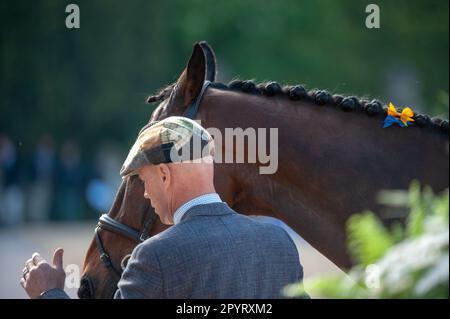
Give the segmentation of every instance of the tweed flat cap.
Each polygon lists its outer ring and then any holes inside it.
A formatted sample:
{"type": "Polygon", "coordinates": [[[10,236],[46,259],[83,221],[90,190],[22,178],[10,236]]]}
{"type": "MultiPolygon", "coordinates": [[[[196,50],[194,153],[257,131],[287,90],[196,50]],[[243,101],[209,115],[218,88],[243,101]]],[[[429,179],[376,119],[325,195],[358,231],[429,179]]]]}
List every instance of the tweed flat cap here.
{"type": "Polygon", "coordinates": [[[214,155],[214,142],[209,132],[196,122],[186,117],[172,116],[156,122],[149,124],[143,128],[139,134],[135,143],[131,149],[120,171],[120,175],[124,178],[128,176],[137,174],[137,170],[146,165],[157,165],[163,163],[171,163],[191,161],[214,155]]]}

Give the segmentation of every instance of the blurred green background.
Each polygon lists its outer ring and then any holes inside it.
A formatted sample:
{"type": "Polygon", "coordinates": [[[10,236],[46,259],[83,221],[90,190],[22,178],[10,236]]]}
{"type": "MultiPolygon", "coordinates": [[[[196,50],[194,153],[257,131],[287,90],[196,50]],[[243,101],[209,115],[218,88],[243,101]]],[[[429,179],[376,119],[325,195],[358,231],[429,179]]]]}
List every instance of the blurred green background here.
{"type": "MultiPolygon", "coordinates": [[[[320,88],[335,92],[378,98],[385,102],[391,101],[398,106],[410,106],[423,112],[448,118],[449,1],[445,0],[377,1],[348,0],[222,1],[136,1],[89,0],[67,1],[18,1],[0,1],[0,134],[3,138],[3,149],[14,149],[15,167],[3,168],[3,190],[12,185],[22,188],[24,220],[30,219],[26,212],[31,205],[27,191],[39,177],[39,145],[51,153],[44,168],[53,191],[50,202],[51,218],[90,218],[90,211],[101,210],[88,204],[89,184],[93,194],[115,190],[118,182],[118,169],[138,131],[147,121],[154,107],[144,103],[146,96],[164,85],[175,81],[188,60],[194,41],[207,40],[216,52],[219,68],[219,81],[226,82],[234,78],[278,81],[283,84],[305,84],[309,88],[320,88]],[[109,172],[111,188],[89,183],[94,175],[99,180],[108,180],[95,164],[112,152],[116,155],[109,172]],[[65,7],[72,2],[78,4],[81,12],[81,29],[65,28],[65,7]],[[365,7],[371,3],[379,4],[381,11],[381,29],[367,29],[365,7]],[[75,212],[69,216],[60,216],[58,211],[71,209],[75,212]],[[72,183],[74,188],[65,195],[66,187],[72,183]],[[103,156],[98,154],[101,145],[106,150],[103,156]]],[[[105,195],[105,208],[110,197],[105,195]]]]}

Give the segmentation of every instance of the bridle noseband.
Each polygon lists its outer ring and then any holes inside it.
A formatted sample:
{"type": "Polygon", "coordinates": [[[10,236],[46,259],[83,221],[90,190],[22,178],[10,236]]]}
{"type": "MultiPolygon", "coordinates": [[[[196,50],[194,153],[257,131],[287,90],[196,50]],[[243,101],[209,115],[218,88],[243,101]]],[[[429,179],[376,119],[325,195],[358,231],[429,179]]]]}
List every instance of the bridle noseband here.
{"type": "Polygon", "coordinates": [[[107,252],[105,248],[102,240],[100,236],[100,230],[106,230],[111,232],[122,236],[132,240],[138,244],[144,241],[149,238],[151,227],[152,226],[156,216],[150,213],[146,220],[144,224],[143,230],[141,232],[129,226],[119,222],[105,214],[101,215],[98,222],[97,226],[95,229],[95,238],[98,251],[100,255],[100,259],[105,267],[111,271],[115,275],[117,279],[120,279],[123,269],[118,270],[113,264],[110,256],[107,252]]]}

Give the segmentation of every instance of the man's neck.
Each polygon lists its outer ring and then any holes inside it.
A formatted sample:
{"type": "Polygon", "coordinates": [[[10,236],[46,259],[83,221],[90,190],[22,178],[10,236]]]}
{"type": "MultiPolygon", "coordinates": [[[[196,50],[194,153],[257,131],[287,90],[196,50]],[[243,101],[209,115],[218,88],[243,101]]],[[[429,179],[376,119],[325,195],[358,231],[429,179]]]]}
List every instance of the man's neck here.
{"type": "Polygon", "coordinates": [[[180,192],[180,194],[173,199],[173,205],[171,213],[173,218],[174,214],[178,208],[187,202],[193,199],[206,194],[214,193],[216,192],[214,187],[205,187],[201,189],[192,190],[188,192],[180,192]]]}

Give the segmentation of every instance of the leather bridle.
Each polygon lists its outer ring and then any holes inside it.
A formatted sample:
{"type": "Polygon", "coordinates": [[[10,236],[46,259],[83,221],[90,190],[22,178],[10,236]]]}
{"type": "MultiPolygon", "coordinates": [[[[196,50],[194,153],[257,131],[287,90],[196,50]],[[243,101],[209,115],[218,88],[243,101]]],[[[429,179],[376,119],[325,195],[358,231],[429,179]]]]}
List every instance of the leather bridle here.
{"type": "Polygon", "coordinates": [[[101,215],[98,222],[97,226],[95,230],[95,237],[97,248],[99,252],[101,261],[105,267],[113,273],[115,277],[119,280],[122,274],[123,270],[123,266],[118,270],[113,264],[110,256],[107,252],[105,248],[102,240],[100,236],[100,230],[106,230],[113,233],[123,236],[134,241],[138,244],[143,242],[149,237],[151,228],[156,217],[155,214],[150,213],[145,222],[142,231],[139,231],[129,226],[119,222],[105,214],[101,215]]]}
{"type": "Polygon", "coordinates": [[[198,109],[204,94],[209,86],[211,85],[211,81],[205,80],[201,90],[199,94],[193,102],[187,109],[184,113],[183,116],[188,118],[194,120],[198,112],[198,109]]]}

